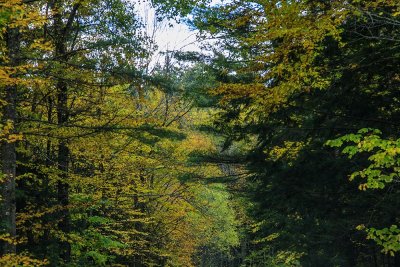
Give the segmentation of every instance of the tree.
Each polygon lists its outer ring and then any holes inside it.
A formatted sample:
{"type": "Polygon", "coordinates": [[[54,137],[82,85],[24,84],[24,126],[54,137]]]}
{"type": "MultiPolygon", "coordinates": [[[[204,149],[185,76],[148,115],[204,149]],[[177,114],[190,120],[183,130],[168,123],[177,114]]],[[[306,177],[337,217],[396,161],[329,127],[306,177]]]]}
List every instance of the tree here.
{"type": "MultiPolygon", "coordinates": [[[[219,72],[218,80],[223,84],[216,89],[220,99],[220,107],[224,110],[217,122],[221,131],[227,134],[227,145],[245,141],[250,148],[244,151],[247,167],[252,173],[248,189],[255,203],[251,211],[252,216],[257,222],[252,238],[254,242],[253,254],[248,259],[248,264],[296,264],[308,266],[329,265],[351,266],[373,262],[377,266],[386,261],[395,264],[393,259],[387,259],[378,252],[375,245],[366,241],[354,229],[363,219],[372,218],[387,222],[395,219],[398,215],[384,216],[390,208],[387,203],[373,209],[367,209],[374,202],[372,194],[356,195],[357,188],[341,179],[353,166],[324,147],[325,141],[369,125],[384,127],[389,133],[398,127],[390,122],[397,120],[398,114],[393,101],[398,93],[396,89],[393,55],[397,49],[392,40],[384,37],[397,35],[396,21],[397,3],[390,1],[351,2],[344,6],[339,2],[303,1],[287,2],[234,1],[209,9],[199,10],[193,22],[204,32],[216,38],[220,48],[212,64],[219,72]],[[341,244],[340,248],[331,244],[341,244]],[[361,215],[360,210],[367,211],[361,215]]],[[[396,204],[396,195],[384,196],[378,193],[377,198],[386,197],[396,204]]]]}
{"type": "Polygon", "coordinates": [[[22,31],[27,29],[31,21],[35,21],[29,26],[39,26],[42,20],[40,16],[36,11],[29,14],[24,14],[24,10],[31,10],[31,5],[18,0],[0,4],[1,10],[0,14],[1,20],[0,26],[1,28],[0,38],[1,46],[1,56],[4,63],[0,66],[1,84],[0,82],[1,94],[1,101],[0,105],[1,109],[0,137],[1,147],[1,187],[2,193],[1,197],[2,201],[1,208],[1,225],[2,243],[1,254],[11,254],[16,252],[16,209],[15,190],[16,168],[16,141],[20,140],[21,136],[17,131],[17,96],[21,86],[25,84],[24,76],[26,72],[27,65],[22,62],[22,49],[21,45],[22,39],[22,31]]]}

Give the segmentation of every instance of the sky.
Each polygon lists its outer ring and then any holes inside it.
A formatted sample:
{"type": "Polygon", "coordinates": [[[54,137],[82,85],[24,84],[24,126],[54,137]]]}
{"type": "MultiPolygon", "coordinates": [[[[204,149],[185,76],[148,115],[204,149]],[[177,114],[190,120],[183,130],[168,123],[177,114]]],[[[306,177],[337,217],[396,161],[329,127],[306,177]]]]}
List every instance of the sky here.
{"type": "MultiPolygon", "coordinates": [[[[173,20],[158,22],[155,19],[155,9],[151,7],[150,1],[146,1],[130,0],[135,1],[135,5],[142,19],[146,26],[146,31],[149,36],[154,36],[154,40],[158,47],[157,51],[151,59],[150,66],[155,66],[157,62],[162,63],[164,59],[163,51],[171,50],[178,51],[195,51],[199,52],[202,51],[200,42],[196,39],[197,31],[192,30],[184,23],[178,23],[173,20]]],[[[216,5],[230,2],[230,0],[211,0],[210,5],[216,5]]]]}
{"type": "Polygon", "coordinates": [[[200,51],[200,48],[196,39],[196,31],[190,30],[188,26],[183,23],[178,23],[172,20],[159,22],[155,21],[155,10],[151,7],[149,3],[143,2],[135,4],[143,20],[146,25],[146,31],[149,36],[153,35],[154,39],[158,46],[158,52],[163,51],[169,50],[192,51],[200,51]]]}
{"type": "MultiPolygon", "coordinates": [[[[164,21],[162,25],[156,25],[160,26],[156,33],[155,38],[161,50],[166,50],[168,49],[173,50],[196,51],[200,50],[198,43],[196,41],[196,32],[189,29],[189,27],[183,23],[177,23],[172,20],[168,21],[164,21]],[[167,26],[169,22],[172,27],[167,26]]],[[[155,23],[154,20],[155,14],[155,10],[151,6],[150,1],[137,1],[136,6],[144,21],[148,27],[148,32],[150,32],[155,23]]],[[[231,1],[227,0],[211,0],[211,5],[216,5],[229,2],[231,1]]]]}

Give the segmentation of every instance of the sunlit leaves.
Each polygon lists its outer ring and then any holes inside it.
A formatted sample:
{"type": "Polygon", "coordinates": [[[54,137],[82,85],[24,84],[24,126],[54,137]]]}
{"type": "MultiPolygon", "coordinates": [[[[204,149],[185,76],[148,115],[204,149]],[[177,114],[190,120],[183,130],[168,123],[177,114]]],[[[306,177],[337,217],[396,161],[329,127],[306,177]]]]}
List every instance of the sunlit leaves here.
{"type": "Polygon", "coordinates": [[[367,238],[372,240],[374,241],[379,245],[383,247],[382,251],[385,253],[388,253],[392,256],[396,255],[393,253],[400,251],[400,229],[395,225],[393,225],[388,228],[379,229],[371,228],[366,229],[367,234],[367,238]]]}
{"type": "Polygon", "coordinates": [[[376,189],[383,189],[387,183],[388,184],[398,177],[400,169],[400,140],[387,140],[381,138],[381,132],[376,129],[362,129],[356,134],[352,134],[346,135],[337,139],[328,141],[326,145],[333,147],[340,147],[348,143],[352,143],[355,145],[346,145],[342,152],[342,153],[347,154],[350,159],[359,154],[366,153],[373,154],[368,157],[368,159],[371,164],[366,168],[360,171],[355,172],[350,175],[350,180],[353,180],[358,177],[364,178],[368,181],[360,186],[360,190],[366,190],[367,188],[376,189]]]}
{"type": "MultiPolygon", "coordinates": [[[[327,144],[332,147],[340,147],[347,144],[341,153],[347,154],[350,159],[361,154],[370,154],[367,160],[371,163],[367,168],[355,172],[350,175],[350,181],[358,177],[366,179],[366,183],[360,184],[359,190],[376,189],[382,189],[389,185],[398,179],[400,170],[400,139],[396,140],[384,139],[381,138],[382,132],[377,129],[370,129],[366,128],[358,131],[358,133],[346,135],[337,139],[328,141],[327,144]],[[348,143],[353,143],[354,145],[347,145],[348,143]]],[[[388,228],[379,229],[373,228],[366,228],[361,224],[357,229],[366,231],[368,239],[372,239],[379,245],[383,247],[382,251],[393,256],[395,252],[400,251],[400,231],[395,224],[388,228]]]]}

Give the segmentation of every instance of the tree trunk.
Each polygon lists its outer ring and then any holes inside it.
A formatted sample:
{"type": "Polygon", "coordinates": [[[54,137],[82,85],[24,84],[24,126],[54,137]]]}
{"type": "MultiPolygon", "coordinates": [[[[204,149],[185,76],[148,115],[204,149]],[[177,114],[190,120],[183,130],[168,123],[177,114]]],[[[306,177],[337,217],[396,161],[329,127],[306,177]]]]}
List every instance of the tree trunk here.
{"type": "MultiPolygon", "coordinates": [[[[60,175],[57,187],[58,193],[58,201],[62,208],[60,213],[61,217],[61,220],[59,224],[60,230],[67,234],[70,232],[70,217],[68,203],[69,205],[69,189],[68,176],[69,154],[69,150],[67,144],[65,140],[61,139],[58,144],[58,155],[57,159],[58,169],[60,171],[60,175]]],[[[57,122],[60,128],[68,122],[67,89],[67,85],[62,81],[57,82],[57,122]]],[[[65,262],[69,262],[70,258],[71,248],[69,242],[61,242],[61,257],[65,262]]]]}
{"type": "MultiPolygon", "coordinates": [[[[60,172],[59,179],[57,186],[57,194],[58,202],[61,206],[59,228],[63,233],[67,234],[71,231],[70,227],[69,198],[69,185],[68,176],[69,154],[69,150],[65,139],[60,138],[58,145],[57,167],[60,172]]],[[[66,39],[66,30],[60,11],[61,1],[55,1],[53,8],[54,14],[55,40],[55,57],[60,60],[60,62],[68,60],[67,56],[66,39]]],[[[69,120],[68,103],[68,87],[61,74],[56,84],[57,102],[56,108],[57,116],[57,123],[59,127],[63,127],[69,120]]],[[[60,247],[60,257],[65,263],[70,262],[71,252],[71,247],[68,241],[62,241],[59,243],[60,247]]]]}
{"type": "MultiPolygon", "coordinates": [[[[67,146],[65,142],[60,141],[58,147],[58,168],[61,173],[59,179],[57,186],[58,194],[58,203],[61,205],[62,209],[60,213],[61,219],[59,225],[60,230],[67,235],[70,231],[70,217],[68,203],[69,205],[69,194],[68,173],[68,163],[69,151],[67,146]]],[[[71,247],[68,241],[61,241],[60,244],[60,257],[66,262],[70,262],[71,247]]]]}
{"type": "MultiPolygon", "coordinates": [[[[1,169],[2,175],[1,192],[2,196],[1,215],[1,224],[2,232],[10,235],[11,239],[16,237],[16,211],[15,188],[16,164],[16,155],[15,142],[9,142],[3,141],[1,144],[1,169]]],[[[15,132],[16,116],[16,103],[17,89],[16,85],[5,86],[4,99],[7,102],[3,109],[3,123],[11,122],[13,124],[14,128],[11,133],[15,132]]],[[[8,50],[9,66],[16,66],[19,64],[20,44],[20,37],[18,28],[8,28],[6,34],[6,45],[8,50]]],[[[16,246],[7,242],[4,242],[2,248],[2,253],[16,253],[16,246]]]]}

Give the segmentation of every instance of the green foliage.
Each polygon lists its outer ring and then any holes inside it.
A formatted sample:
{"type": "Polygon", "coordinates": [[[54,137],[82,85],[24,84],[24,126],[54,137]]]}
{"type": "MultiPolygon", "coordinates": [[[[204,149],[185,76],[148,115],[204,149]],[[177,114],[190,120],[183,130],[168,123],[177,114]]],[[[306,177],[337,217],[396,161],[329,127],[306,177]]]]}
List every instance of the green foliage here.
{"type": "MultiPolygon", "coordinates": [[[[76,0],[34,1],[11,0],[0,3],[0,144],[11,156],[1,158],[1,168],[16,166],[16,220],[0,221],[3,229],[15,227],[17,234],[2,229],[0,265],[27,266],[369,266],[374,258],[374,266],[398,266],[400,190],[396,187],[400,169],[400,142],[397,122],[400,118],[399,81],[399,2],[392,0],[356,1],[223,1],[216,5],[207,0],[152,0],[158,19],[190,20],[190,26],[199,29],[199,36],[209,40],[207,53],[166,51],[164,63],[155,66],[151,74],[145,66],[154,50],[152,37],[145,34],[145,23],[136,12],[135,3],[127,0],[76,0]],[[3,253],[7,245],[16,246],[19,254],[3,253]],[[359,187],[345,180],[349,173],[351,181],[361,181],[359,187]]],[[[8,196],[3,188],[9,175],[1,175],[2,195],[8,196]]],[[[3,204],[11,209],[12,197],[8,197],[3,204]]],[[[7,215],[2,207],[1,219],[7,215]]]]}
{"type": "Polygon", "coordinates": [[[395,207],[399,203],[398,190],[394,182],[397,178],[397,138],[399,113],[398,104],[398,69],[399,50],[397,45],[399,37],[398,19],[398,1],[286,1],[227,1],[216,7],[196,10],[192,23],[208,38],[216,38],[212,45],[213,58],[209,61],[219,85],[213,92],[219,97],[218,107],[222,110],[216,120],[219,131],[226,135],[225,149],[240,142],[247,142],[241,158],[250,174],[245,189],[253,201],[248,213],[255,223],[262,222],[258,230],[246,235],[254,241],[246,264],[264,266],[279,264],[278,251],[285,255],[295,255],[294,261],[303,266],[368,266],[374,257],[378,267],[393,260],[381,255],[374,243],[366,240],[365,236],[354,230],[354,226],[367,222],[376,229],[399,223],[399,215],[395,207]],[[351,179],[366,179],[363,188],[386,188],[385,193],[379,190],[359,192],[353,183],[346,183],[347,173],[353,173],[351,179]],[[327,141],[329,146],[338,147],[345,143],[344,153],[351,157],[352,163],[324,145],[327,141]],[[369,162],[369,166],[359,171],[353,166],[364,166],[369,162]],[[351,134],[355,129],[365,129],[356,134],[351,134]]]}
{"type": "MultiPolygon", "coordinates": [[[[190,155],[215,153],[217,149],[215,138],[196,130],[199,123],[210,124],[212,111],[207,90],[214,85],[214,78],[200,65],[189,67],[174,63],[154,69],[151,77],[145,74],[144,63],[154,51],[147,49],[152,37],[145,35],[144,24],[136,10],[134,2],[122,0],[83,0],[29,1],[11,0],[0,4],[0,56],[3,60],[0,67],[0,110],[0,144],[15,143],[16,160],[12,163],[17,169],[16,195],[17,209],[16,223],[17,237],[1,233],[0,237],[2,254],[4,243],[16,245],[18,252],[26,251],[30,254],[5,254],[0,260],[15,266],[131,266],[192,266],[202,247],[207,246],[226,254],[239,243],[233,208],[229,207],[230,196],[224,186],[217,190],[201,180],[221,175],[221,169],[214,164],[190,161],[190,155]],[[4,100],[10,87],[18,91],[11,102],[18,119],[3,119],[3,111],[12,106],[4,100]],[[19,51],[13,67],[6,60],[9,48],[9,39],[13,39],[19,51]],[[6,35],[12,27],[18,33],[17,38],[6,35]],[[196,177],[185,182],[179,177],[196,177]]],[[[195,1],[154,1],[160,19],[187,14],[199,3],[195,1]]],[[[0,165],[9,160],[3,157],[0,165]]]]}
{"type": "Polygon", "coordinates": [[[393,182],[393,180],[397,178],[400,167],[399,155],[400,151],[400,139],[396,140],[386,140],[381,138],[381,131],[376,129],[369,129],[365,128],[358,131],[358,134],[351,134],[343,136],[337,139],[328,141],[326,145],[333,147],[340,147],[347,143],[354,143],[354,145],[345,146],[342,153],[347,154],[350,159],[359,154],[364,153],[371,153],[367,160],[371,163],[367,168],[360,171],[355,172],[350,175],[350,180],[353,180],[358,177],[364,178],[368,179],[366,183],[360,185],[360,189],[365,190],[369,188],[374,189],[383,189],[385,185],[393,182]]]}
{"type": "MultiPolygon", "coordinates": [[[[393,225],[388,228],[379,229],[371,228],[365,229],[365,230],[367,234],[367,238],[372,240],[374,241],[379,245],[383,247],[382,250],[384,253],[388,253],[392,256],[394,256],[396,252],[400,251],[400,243],[399,241],[400,231],[396,225],[393,225]]],[[[363,225],[359,225],[361,226],[357,226],[358,230],[362,230],[366,227],[363,225]]]]}
{"type": "MultiPolygon", "coordinates": [[[[347,154],[349,158],[365,153],[371,154],[368,158],[370,165],[366,168],[360,171],[356,171],[350,175],[350,180],[360,177],[367,179],[366,183],[360,184],[359,188],[362,190],[373,189],[383,189],[399,177],[400,164],[399,154],[400,152],[400,139],[396,140],[381,139],[382,132],[377,129],[371,129],[365,128],[360,130],[355,134],[349,134],[333,140],[328,141],[326,145],[333,147],[340,147],[349,142],[355,144],[347,146],[343,149],[342,153],[347,154]]],[[[394,253],[400,251],[399,235],[400,231],[395,224],[387,228],[377,229],[372,227],[367,229],[363,224],[357,227],[358,230],[364,230],[367,234],[367,238],[372,240],[382,247],[383,252],[394,256],[394,253]]]]}
{"type": "Polygon", "coordinates": [[[237,229],[238,223],[235,216],[233,208],[229,204],[230,195],[227,193],[224,185],[212,185],[208,188],[206,188],[198,194],[199,202],[203,204],[204,207],[200,216],[204,216],[208,220],[214,221],[206,231],[207,238],[204,240],[210,240],[202,246],[209,246],[211,249],[229,253],[229,250],[239,244],[239,239],[237,229]]]}

